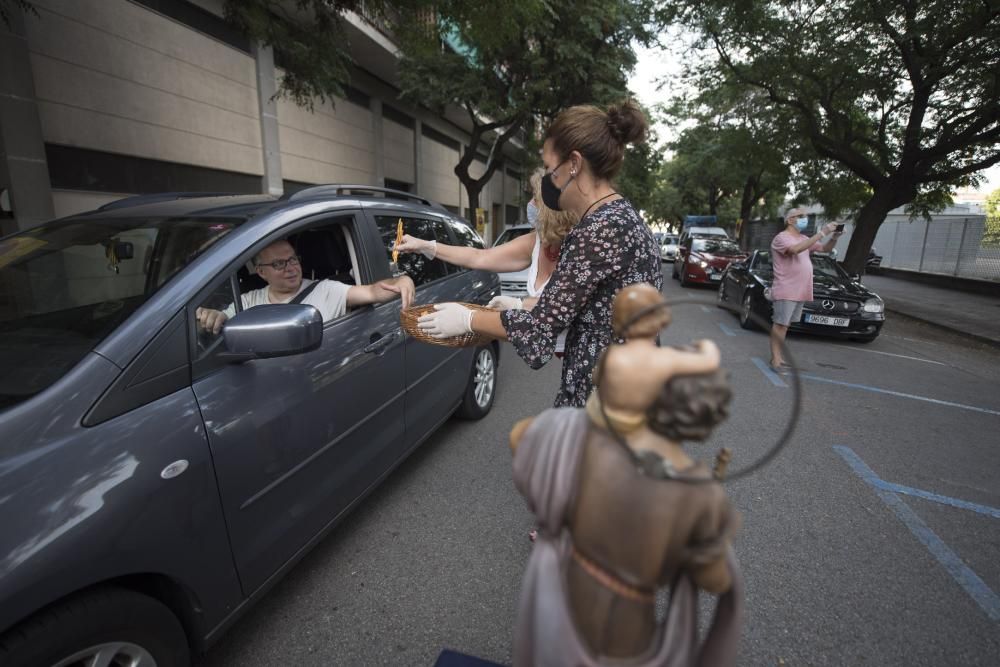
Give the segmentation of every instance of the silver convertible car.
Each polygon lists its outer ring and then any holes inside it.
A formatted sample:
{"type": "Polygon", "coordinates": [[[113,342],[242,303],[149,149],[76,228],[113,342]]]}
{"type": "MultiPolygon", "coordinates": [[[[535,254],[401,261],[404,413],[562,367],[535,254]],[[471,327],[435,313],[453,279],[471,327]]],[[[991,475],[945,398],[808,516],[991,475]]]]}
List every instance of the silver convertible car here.
{"type": "Polygon", "coordinates": [[[305,277],[361,286],[405,272],[416,284],[416,302],[487,302],[501,288],[496,274],[459,269],[419,255],[402,255],[394,266],[388,249],[400,226],[416,237],[481,248],[481,238],[442,206],[406,193],[359,186],[318,186],[278,201],[268,196],[163,195],[136,197],[0,239],[0,598],[0,665],[182,665],[211,642],[414,449],[453,414],[475,419],[489,413],[496,393],[498,345],[453,349],[417,342],[400,331],[400,299],[352,308],[324,322],[317,308],[305,303],[244,307],[242,296],[262,286],[251,260],[274,240],[288,240],[305,277]],[[197,325],[195,311],[202,308],[231,312],[219,331],[197,325]]]}

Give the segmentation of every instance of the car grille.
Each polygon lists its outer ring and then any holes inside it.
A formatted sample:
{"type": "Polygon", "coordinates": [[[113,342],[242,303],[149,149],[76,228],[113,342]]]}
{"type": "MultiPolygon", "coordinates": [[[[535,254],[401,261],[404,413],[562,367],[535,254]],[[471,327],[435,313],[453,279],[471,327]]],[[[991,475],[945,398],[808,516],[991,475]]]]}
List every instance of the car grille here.
{"type": "Polygon", "coordinates": [[[860,304],[855,301],[850,301],[835,299],[827,299],[819,298],[804,304],[804,308],[811,311],[819,314],[854,313],[860,309],[860,304]]]}
{"type": "Polygon", "coordinates": [[[501,282],[501,290],[504,295],[519,296],[527,296],[527,281],[506,280],[501,282]]]}

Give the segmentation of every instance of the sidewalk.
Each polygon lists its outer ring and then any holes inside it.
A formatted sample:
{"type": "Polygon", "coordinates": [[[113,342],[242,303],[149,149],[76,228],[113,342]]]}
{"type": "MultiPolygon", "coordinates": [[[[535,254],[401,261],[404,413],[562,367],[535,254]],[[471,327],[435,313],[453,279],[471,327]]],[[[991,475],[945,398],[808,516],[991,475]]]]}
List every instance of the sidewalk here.
{"type": "Polygon", "coordinates": [[[902,279],[876,275],[864,275],[862,283],[877,293],[885,302],[887,311],[894,312],[976,338],[1000,347],[1000,299],[993,297],[926,285],[902,279]]]}

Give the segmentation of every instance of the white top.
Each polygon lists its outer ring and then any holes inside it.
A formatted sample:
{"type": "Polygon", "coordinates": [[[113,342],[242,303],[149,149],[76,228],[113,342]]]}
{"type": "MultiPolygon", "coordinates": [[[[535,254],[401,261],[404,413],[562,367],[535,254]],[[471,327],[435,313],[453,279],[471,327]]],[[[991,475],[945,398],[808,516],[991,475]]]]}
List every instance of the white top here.
{"type": "MultiPolygon", "coordinates": [[[[347,295],[350,285],[328,279],[322,281],[305,297],[301,303],[311,305],[318,309],[324,322],[343,316],[347,311],[347,295]]],[[[316,281],[304,279],[298,291],[286,299],[279,301],[270,299],[269,287],[253,290],[242,295],[241,300],[244,310],[261,305],[286,303],[290,301],[309,285],[316,281]]],[[[224,311],[228,317],[232,317],[236,312],[232,305],[224,311]]]]}
{"type": "MultiPolygon", "coordinates": [[[[538,298],[544,290],[552,276],[541,285],[536,288],[536,286],[541,248],[540,236],[536,231],[534,245],[531,258],[531,263],[528,268],[526,290],[528,297],[538,298]]],[[[565,348],[565,343],[567,335],[566,331],[562,331],[558,336],[555,349],[556,353],[562,353],[565,348]]]]}

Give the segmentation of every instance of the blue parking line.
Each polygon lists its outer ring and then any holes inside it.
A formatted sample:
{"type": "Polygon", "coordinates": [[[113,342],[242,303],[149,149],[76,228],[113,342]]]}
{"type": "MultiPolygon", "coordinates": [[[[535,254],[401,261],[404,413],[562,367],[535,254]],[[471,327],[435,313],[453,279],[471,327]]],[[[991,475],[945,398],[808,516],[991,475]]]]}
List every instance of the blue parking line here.
{"type": "Polygon", "coordinates": [[[728,336],[737,336],[739,332],[736,331],[724,324],[720,322],[721,323],[717,323],[720,329],[728,336]]]}
{"type": "Polygon", "coordinates": [[[804,373],[800,376],[805,379],[874,392],[879,393],[918,400],[945,406],[958,408],[982,413],[1000,416],[1000,411],[941,400],[864,385],[829,379],[811,374],[804,373]]]}
{"type": "Polygon", "coordinates": [[[752,357],[751,360],[772,384],[778,387],[787,388],[788,386],[781,377],[770,368],[768,364],[758,357],[752,357]]]}
{"type": "Polygon", "coordinates": [[[715,311],[711,308],[707,306],[702,305],[700,307],[703,312],[710,313],[714,312],[715,311]]]}
{"type": "Polygon", "coordinates": [[[888,491],[911,496],[938,503],[974,512],[995,518],[1000,519],[1000,508],[986,506],[906,486],[879,480],[878,486],[888,491]]]}
{"type": "Polygon", "coordinates": [[[858,476],[871,487],[884,503],[889,507],[911,532],[930,552],[956,582],[966,591],[988,616],[992,621],[1000,621],[1000,599],[978,575],[970,569],[898,495],[882,486],[884,482],[847,446],[835,446],[834,450],[839,454],[858,476]]]}

